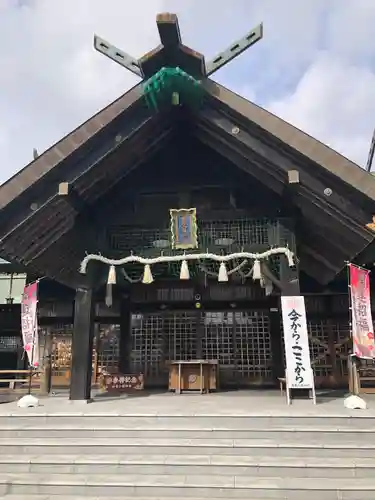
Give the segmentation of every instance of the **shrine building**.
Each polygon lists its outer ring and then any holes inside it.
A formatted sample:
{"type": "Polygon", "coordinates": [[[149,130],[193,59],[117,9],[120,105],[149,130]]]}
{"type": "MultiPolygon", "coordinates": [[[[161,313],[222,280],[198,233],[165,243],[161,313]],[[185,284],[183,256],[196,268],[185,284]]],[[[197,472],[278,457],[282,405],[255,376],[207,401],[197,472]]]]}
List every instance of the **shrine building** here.
{"type": "Polygon", "coordinates": [[[184,46],[175,14],[161,14],[156,17],[161,45],[137,60],[96,36],[95,49],[139,76],[141,82],[51,147],[0,187],[0,256],[7,261],[0,264],[0,369],[17,369],[25,363],[21,347],[20,303],[23,283],[39,279],[38,313],[41,360],[50,359],[52,387],[67,387],[73,400],[89,400],[92,388],[104,375],[142,377],[145,387],[167,389],[171,362],[205,360],[217,364],[218,388],[275,387],[285,371],[280,295],[305,296],[312,363],[317,387],[345,387],[347,383],[347,359],[351,346],[348,303],[347,261],[372,268],[375,257],[375,178],[350,160],[293,126],[214,81],[211,76],[224,65],[263,38],[261,25],[209,62],[202,54],[184,46]]]}

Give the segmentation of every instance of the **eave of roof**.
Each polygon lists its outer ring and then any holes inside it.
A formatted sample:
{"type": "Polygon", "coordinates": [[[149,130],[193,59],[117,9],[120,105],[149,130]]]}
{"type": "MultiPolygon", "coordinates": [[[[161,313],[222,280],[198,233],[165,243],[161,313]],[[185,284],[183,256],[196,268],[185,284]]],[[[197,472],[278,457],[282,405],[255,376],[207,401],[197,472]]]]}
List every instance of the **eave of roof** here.
{"type": "Polygon", "coordinates": [[[4,183],[0,187],[0,211],[27,190],[40,181],[43,177],[54,169],[59,165],[68,157],[112,122],[118,116],[138,101],[142,94],[142,85],[138,84],[116,100],[90,118],[43,153],[4,183]]]}
{"type": "Polygon", "coordinates": [[[375,177],[356,164],[321,142],[263,108],[255,104],[212,80],[208,79],[205,84],[209,94],[243,118],[250,121],[258,126],[262,129],[319,165],[329,173],[336,176],[371,199],[375,201],[375,177]]]}

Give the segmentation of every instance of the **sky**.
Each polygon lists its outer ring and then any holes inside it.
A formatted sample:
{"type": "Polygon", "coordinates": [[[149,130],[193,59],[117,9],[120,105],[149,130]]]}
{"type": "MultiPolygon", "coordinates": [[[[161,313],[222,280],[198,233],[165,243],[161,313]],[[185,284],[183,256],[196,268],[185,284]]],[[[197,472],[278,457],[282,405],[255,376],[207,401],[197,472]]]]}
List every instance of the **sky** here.
{"type": "Polygon", "coordinates": [[[362,166],[366,163],[371,138],[375,125],[375,44],[373,38],[375,22],[375,0],[203,0],[61,0],[0,0],[0,32],[2,36],[0,47],[0,184],[32,160],[33,147],[42,152],[136,83],[137,78],[93,49],[93,34],[97,34],[135,57],[140,57],[159,43],[155,19],[158,12],[173,12],[178,14],[183,43],[201,52],[209,59],[260,23],[264,23],[264,39],[214,75],[214,79],[262,106],[330,146],[362,166]]]}

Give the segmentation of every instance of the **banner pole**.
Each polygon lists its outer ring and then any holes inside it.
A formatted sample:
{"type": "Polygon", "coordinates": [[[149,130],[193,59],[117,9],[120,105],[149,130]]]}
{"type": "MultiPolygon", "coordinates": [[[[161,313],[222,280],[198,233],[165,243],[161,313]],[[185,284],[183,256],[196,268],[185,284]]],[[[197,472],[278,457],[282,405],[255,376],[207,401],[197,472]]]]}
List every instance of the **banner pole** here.
{"type": "MultiPolygon", "coordinates": [[[[349,323],[349,333],[352,340],[353,342],[352,312],[352,298],[351,289],[350,270],[351,263],[346,261],[347,274],[348,295],[349,323]]],[[[353,344],[352,346],[352,351],[353,349],[353,344]]]]}
{"type": "Polygon", "coordinates": [[[32,380],[34,365],[35,354],[35,350],[38,344],[38,348],[40,344],[36,342],[36,337],[38,334],[38,306],[39,300],[38,302],[39,284],[39,278],[30,284],[35,284],[37,285],[36,291],[37,297],[35,311],[35,315],[33,323],[33,333],[32,350],[31,357],[29,362],[29,366],[28,395],[31,395],[32,385],[32,380]]]}
{"type": "Polygon", "coordinates": [[[356,364],[356,360],[353,351],[354,344],[353,343],[353,337],[352,314],[352,300],[350,272],[351,263],[346,261],[347,273],[348,299],[349,323],[349,333],[352,345],[351,346],[351,352],[349,353],[348,360],[349,392],[353,395],[357,395],[356,373],[357,369],[356,364]]]}
{"type": "Polygon", "coordinates": [[[34,358],[36,345],[35,338],[37,334],[37,327],[38,329],[37,322],[37,306],[35,311],[34,326],[33,338],[32,347],[32,352],[29,367],[29,372],[28,391],[28,395],[32,394],[31,393],[32,385],[33,367],[34,363],[34,358]]]}
{"type": "Polygon", "coordinates": [[[29,373],[28,390],[28,395],[32,394],[31,393],[32,383],[33,365],[34,349],[34,344],[32,348],[33,350],[31,360],[31,362],[29,366],[29,373]]]}
{"type": "Polygon", "coordinates": [[[28,380],[28,391],[22,398],[18,400],[17,406],[24,408],[35,407],[39,405],[38,398],[32,395],[32,381],[34,366],[38,366],[39,362],[38,356],[39,356],[38,320],[38,286],[39,280],[37,280],[31,284],[28,284],[24,289],[23,299],[21,307],[21,322],[24,347],[29,361],[28,380]],[[32,286],[32,290],[30,290],[30,285],[32,286]],[[30,347],[32,351],[30,354],[30,347]]]}

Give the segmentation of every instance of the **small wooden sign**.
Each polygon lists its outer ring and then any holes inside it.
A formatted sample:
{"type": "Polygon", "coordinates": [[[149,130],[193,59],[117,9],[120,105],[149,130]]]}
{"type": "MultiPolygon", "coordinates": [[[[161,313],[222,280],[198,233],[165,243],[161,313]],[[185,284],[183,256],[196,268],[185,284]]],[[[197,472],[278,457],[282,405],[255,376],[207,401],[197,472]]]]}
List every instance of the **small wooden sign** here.
{"type": "Polygon", "coordinates": [[[112,374],[110,375],[102,375],[102,384],[103,388],[108,392],[124,393],[142,390],[144,389],[144,374],[112,374]]]}

